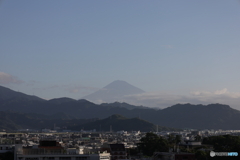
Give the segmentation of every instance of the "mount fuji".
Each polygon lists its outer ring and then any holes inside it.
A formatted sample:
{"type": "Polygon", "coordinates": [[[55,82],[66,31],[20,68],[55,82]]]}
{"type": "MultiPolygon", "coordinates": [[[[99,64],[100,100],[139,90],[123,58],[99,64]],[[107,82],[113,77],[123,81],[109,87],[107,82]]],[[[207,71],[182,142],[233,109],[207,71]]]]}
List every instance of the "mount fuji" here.
{"type": "Polygon", "coordinates": [[[127,101],[129,95],[141,94],[146,92],[124,81],[120,80],[116,80],[99,90],[95,92],[84,97],[82,98],[85,99],[86,99],[95,103],[105,103],[105,102],[109,103],[118,101],[119,102],[123,102],[127,101]]]}

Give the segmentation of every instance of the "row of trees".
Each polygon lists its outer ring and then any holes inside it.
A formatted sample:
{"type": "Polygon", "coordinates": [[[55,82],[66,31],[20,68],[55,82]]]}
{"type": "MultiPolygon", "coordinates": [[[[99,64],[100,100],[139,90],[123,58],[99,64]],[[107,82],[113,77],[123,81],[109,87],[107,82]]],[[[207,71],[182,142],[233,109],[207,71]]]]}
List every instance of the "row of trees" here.
{"type": "MultiPolygon", "coordinates": [[[[210,157],[210,151],[213,146],[215,152],[237,152],[240,154],[240,136],[224,135],[220,135],[222,136],[216,136],[206,137],[202,139],[201,136],[196,136],[195,139],[197,141],[202,141],[202,146],[197,147],[188,149],[180,146],[180,150],[183,152],[195,153],[195,156],[197,160],[203,160],[212,158],[213,159],[222,159],[226,158],[233,159],[240,159],[239,157],[240,155],[237,157],[210,157]]],[[[177,135],[176,136],[170,135],[166,138],[164,138],[153,133],[147,133],[140,141],[142,142],[138,144],[137,150],[136,148],[135,152],[141,153],[146,156],[152,156],[154,152],[168,152],[169,148],[173,148],[178,145],[181,140],[181,136],[177,135]]]]}
{"type": "Polygon", "coordinates": [[[172,148],[181,141],[181,138],[178,134],[177,136],[169,135],[167,139],[164,138],[157,135],[153,133],[147,133],[145,137],[141,138],[141,143],[138,144],[138,148],[139,152],[140,152],[147,156],[152,156],[154,152],[160,151],[163,152],[168,152],[170,147],[171,148],[172,148]]]}
{"type": "Polygon", "coordinates": [[[221,135],[219,136],[215,136],[207,137],[203,139],[202,144],[205,144],[212,145],[214,149],[214,151],[219,152],[239,152],[240,155],[240,136],[225,135],[221,135]]]}

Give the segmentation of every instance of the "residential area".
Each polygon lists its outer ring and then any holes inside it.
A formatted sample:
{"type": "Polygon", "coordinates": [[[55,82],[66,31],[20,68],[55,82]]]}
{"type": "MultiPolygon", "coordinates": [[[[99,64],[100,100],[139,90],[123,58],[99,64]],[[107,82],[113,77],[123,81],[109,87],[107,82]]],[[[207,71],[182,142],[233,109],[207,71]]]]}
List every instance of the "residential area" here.
{"type": "MultiPolygon", "coordinates": [[[[122,160],[124,159],[141,160],[196,160],[202,158],[196,153],[209,153],[214,150],[215,150],[214,145],[207,145],[202,143],[205,138],[210,137],[227,135],[232,136],[240,136],[240,130],[191,130],[191,129],[178,132],[160,131],[162,132],[149,132],[149,133],[137,131],[127,132],[128,131],[106,132],[92,132],[88,131],[74,132],[53,132],[49,129],[45,129],[40,132],[18,132],[14,133],[0,132],[0,151],[1,155],[8,153],[13,153],[9,155],[14,156],[14,160],[122,160]],[[169,144],[167,149],[151,150],[150,156],[146,151],[147,149],[141,151],[141,145],[146,142],[144,145],[148,147],[147,143],[152,143],[151,140],[147,142],[143,139],[148,137],[152,138],[156,136],[168,141],[169,144]],[[193,150],[197,151],[194,154],[193,150]]],[[[149,150],[155,144],[150,144],[149,150]]]]}

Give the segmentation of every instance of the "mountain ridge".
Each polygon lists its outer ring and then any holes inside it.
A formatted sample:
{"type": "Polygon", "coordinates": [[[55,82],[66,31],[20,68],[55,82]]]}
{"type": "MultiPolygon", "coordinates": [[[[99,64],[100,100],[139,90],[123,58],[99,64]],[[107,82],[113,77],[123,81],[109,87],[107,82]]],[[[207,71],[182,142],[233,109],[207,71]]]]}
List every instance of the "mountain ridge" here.
{"type": "Polygon", "coordinates": [[[19,99],[32,100],[45,101],[45,100],[36,96],[31,95],[27,95],[27,94],[15,91],[12,90],[6,87],[0,86],[0,100],[4,100],[3,99],[5,100],[17,98],[19,99]]]}
{"type": "Polygon", "coordinates": [[[1,87],[0,88],[0,111],[11,111],[23,113],[33,113],[49,115],[53,115],[60,111],[66,115],[57,114],[56,117],[74,118],[83,119],[100,118],[100,119],[108,117],[114,114],[119,114],[125,117],[131,118],[138,117],[154,124],[157,124],[163,126],[175,128],[184,128],[207,129],[240,129],[240,125],[238,123],[240,120],[240,111],[232,108],[230,106],[221,104],[214,104],[204,105],[200,104],[196,105],[190,104],[177,104],[170,107],[159,110],[148,108],[144,109],[136,107],[130,110],[129,109],[109,104],[110,105],[98,105],[83,99],[79,100],[74,100],[67,98],[59,99],[55,99],[56,103],[52,103],[51,99],[50,101],[40,99],[21,93],[23,94],[1,87]],[[7,91],[8,97],[3,93],[7,91]],[[12,91],[14,96],[9,95],[12,91]]]}
{"type": "Polygon", "coordinates": [[[124,102],[120,103],[122,102],[115,102],[111,103],[103,103],[99,105],[104,106],[112,106],[126,108],[130,110],[133,109],[137,108],[142,109],[149,109],[149,107],[142,106],[138,106],[132,105],[124,102]]]}

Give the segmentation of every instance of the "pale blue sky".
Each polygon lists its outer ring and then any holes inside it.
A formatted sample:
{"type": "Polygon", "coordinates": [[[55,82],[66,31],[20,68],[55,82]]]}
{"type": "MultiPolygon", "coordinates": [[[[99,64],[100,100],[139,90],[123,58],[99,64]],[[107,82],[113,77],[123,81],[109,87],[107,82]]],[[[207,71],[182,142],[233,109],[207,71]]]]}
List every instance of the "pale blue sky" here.
{"type": "Polygon", "coordinates": [[[40,97],[48,99],[65,96],[77,99],[101,88],[115,80],[123,80],[148,92],[165,92],[180,95],[186,95],[195,91],[213,92],[226,88],[229,92],[240,93],[240,76],[239,72],[240,66],[240,0],[203,0],[199,1],[187,0],[154,0],[150,1],[144,0],[86,0],[50,0],[1,0],[0,5],[0,73],[0,85],[29,94],[34,94],[40,97]],[[6,75],[11,76],[11,80],[6,79],[6,75]]]}

